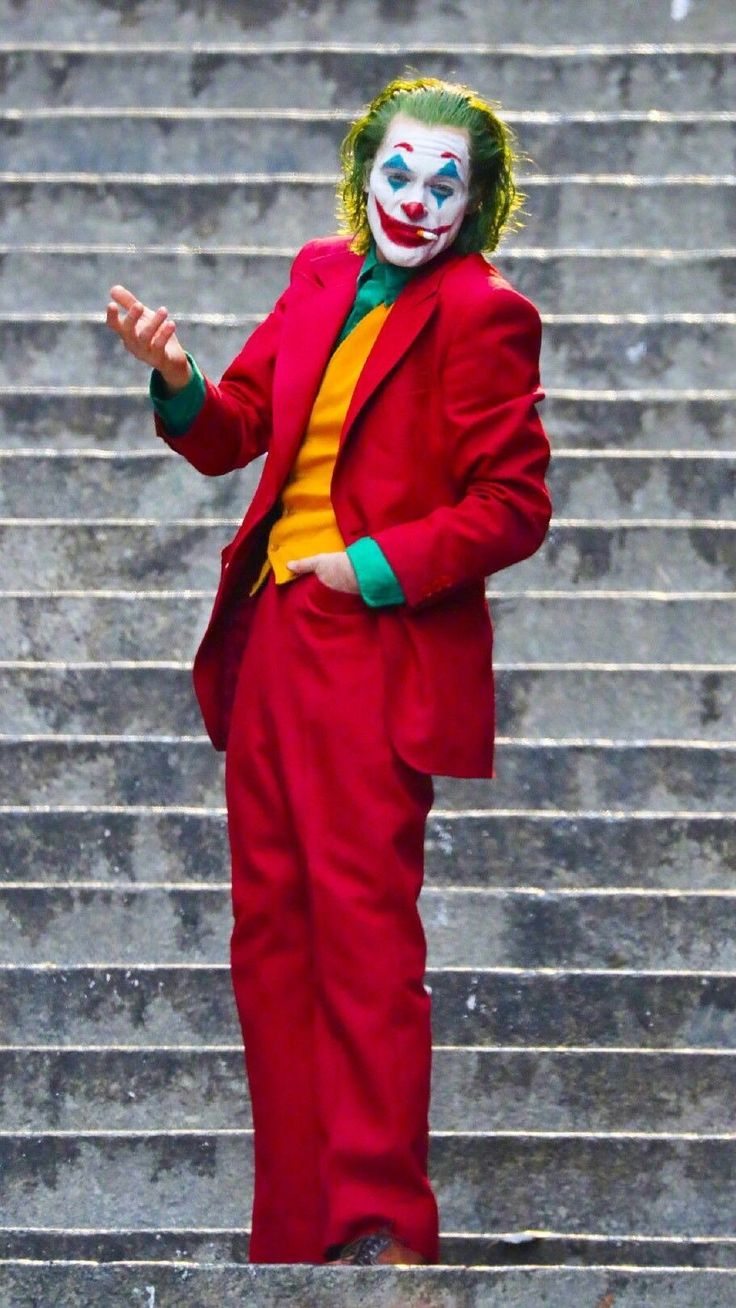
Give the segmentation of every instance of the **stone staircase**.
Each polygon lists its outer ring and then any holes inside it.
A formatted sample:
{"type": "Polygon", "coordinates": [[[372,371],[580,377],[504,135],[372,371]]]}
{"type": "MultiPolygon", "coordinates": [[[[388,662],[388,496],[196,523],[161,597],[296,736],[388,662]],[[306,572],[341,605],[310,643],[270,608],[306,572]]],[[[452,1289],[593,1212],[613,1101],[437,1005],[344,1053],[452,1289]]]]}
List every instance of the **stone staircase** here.
{"type": "Polygon", "coordinates": [[[0,0],[0,683],[0,1308],[272,1308],[487,1308],[732,1308],[736,1300],[736,837],[733,826],[736,737],[736,386],[736,18],[731,0],[527,0],[515,6],[499,0],[279,0],[279,4],[0,0]],[[499,696],[498,777],[492,782],[438,779],[422,898],[434,1016],[431,1172],[441,1206],[443,1267],[400,1270],[249,1266],[251,1119],[227,961],[230,910],[221,758],[206,741],[191,690],[190,661],[208,614],[220,555],[256,486],[259,465],[221,480],[201,478],[154,438],[144,374],[102,324],[108,287],[117,280],[173,310],[186,346],[217,377],[282,289],[296,247],[333,227],[336,147],[353,112],[404,66],[473,83],[500,102],[529,158],[522,172],[528,215],[494,260],[544,314],[543,417],[552,441],[553,524],[543,550],[524,564],[490,578],[499,696]]]}

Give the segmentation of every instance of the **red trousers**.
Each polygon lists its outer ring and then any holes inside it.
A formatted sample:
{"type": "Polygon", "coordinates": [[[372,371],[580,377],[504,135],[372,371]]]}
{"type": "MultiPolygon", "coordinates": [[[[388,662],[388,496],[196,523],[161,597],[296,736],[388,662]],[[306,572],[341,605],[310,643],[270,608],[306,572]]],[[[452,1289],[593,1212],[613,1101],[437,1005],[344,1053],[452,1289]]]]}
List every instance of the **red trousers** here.
{"type": "Polygon", "coordinates": [[[254,1190],[249,1261],[323,1263],[335,1246],[388,1223],[401,1241],[438,1263],[438,1209],[427,1175],[431,1057],[431,996],[424,986],[426,940],[417,905],[423,878],[424,831],[434,792],[431,775],[414,770],[393,750],[384,725],[385,674],[374,612],[359,596],[335,591],[310,574],[277,586],[271,573],[260,591],[239,673],[226,756],[226,793],[232,864],[231,976],[242,1033],[254,1128],[254,1190]]]}

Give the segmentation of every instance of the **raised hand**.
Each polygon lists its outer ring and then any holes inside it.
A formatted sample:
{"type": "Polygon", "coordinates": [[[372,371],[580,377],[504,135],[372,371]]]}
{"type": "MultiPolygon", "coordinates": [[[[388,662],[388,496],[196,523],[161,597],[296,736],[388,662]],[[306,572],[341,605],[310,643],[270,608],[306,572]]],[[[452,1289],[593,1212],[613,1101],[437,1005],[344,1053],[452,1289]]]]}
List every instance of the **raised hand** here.
{"type": "Polygon", "coordinates": [[[185,352],[176,335],[176,323],[168,317],[168,309],[162,306],[155,311],[148,308],[122,285],[114,285],[110,292],[111,298],[107,306],[106,324],[119,335],[127,350],[135,357],[151,367],[159,370],[170,390],[175,391],[183,389],[191,377],[191,369],[185,352]],[[121,309],[126,312],[121,318],[121,309]]]}

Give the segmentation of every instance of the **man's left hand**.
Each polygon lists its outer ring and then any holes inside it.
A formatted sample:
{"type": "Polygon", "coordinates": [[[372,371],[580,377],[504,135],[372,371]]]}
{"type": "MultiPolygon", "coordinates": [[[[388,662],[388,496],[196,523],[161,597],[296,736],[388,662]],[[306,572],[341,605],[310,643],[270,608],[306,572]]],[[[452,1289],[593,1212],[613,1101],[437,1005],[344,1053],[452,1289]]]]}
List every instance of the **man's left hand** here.
{"type": "Polygon", "coordinates": [[[295,560],[287,561],[287,565],[295,574],[300,575],[307,572],[314,572],[322,583],[335,590],[358,594],[360,590],[353,566],[346,551],[325,552],[295,560]]]}

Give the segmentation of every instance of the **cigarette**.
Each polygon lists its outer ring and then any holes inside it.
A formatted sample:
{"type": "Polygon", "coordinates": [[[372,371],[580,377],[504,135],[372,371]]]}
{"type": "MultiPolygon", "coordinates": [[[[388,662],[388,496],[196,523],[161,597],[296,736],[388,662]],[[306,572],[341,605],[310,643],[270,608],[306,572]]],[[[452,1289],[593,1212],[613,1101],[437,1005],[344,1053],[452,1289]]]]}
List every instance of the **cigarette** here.
{"type": "Polygon", "coordinates": [[[424,239],[430,241],[437,239],[436,234],[426,229],[420,228],[416,229],[418,235],[424,239]]]}

